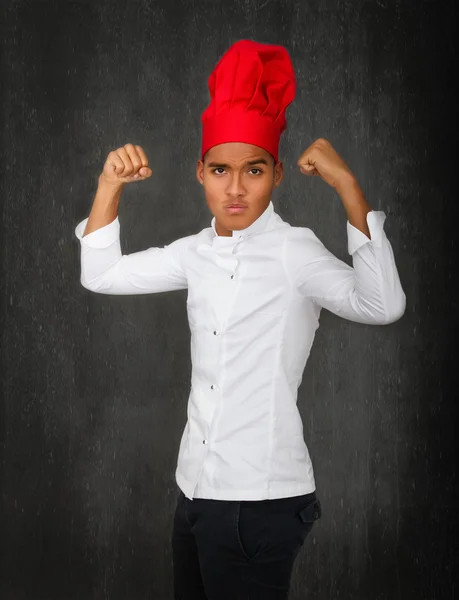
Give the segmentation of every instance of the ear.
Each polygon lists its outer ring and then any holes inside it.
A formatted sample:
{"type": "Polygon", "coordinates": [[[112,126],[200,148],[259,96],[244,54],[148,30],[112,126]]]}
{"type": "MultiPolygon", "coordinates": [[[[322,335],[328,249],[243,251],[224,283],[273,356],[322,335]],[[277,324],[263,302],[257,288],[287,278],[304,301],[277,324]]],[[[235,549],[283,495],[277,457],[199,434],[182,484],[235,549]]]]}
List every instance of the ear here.
{"type": "Polygon", "coordinates": [[[197,162],[196,171],[196,176],[198,181],[202,186],[203,184],[203,176],[204,164],[202,160],[198,160],[197,162]]]}
{"type": "Polygon", "coordinates": [[[283,168],[283,164],[280,160],[275,166],[274,174],[275,186],[276,187],[280,184],[283,178],[284,172],[283,168]]]}

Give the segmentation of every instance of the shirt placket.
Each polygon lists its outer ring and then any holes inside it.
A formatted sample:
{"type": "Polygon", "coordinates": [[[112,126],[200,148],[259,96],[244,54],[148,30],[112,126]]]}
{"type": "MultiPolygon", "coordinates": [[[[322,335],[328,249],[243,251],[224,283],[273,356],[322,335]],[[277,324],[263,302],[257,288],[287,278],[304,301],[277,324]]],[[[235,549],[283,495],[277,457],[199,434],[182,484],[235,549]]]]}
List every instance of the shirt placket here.
{"type": "MultiPolygon", "coordinates": [[[[203,243],[199,248],[199,253],[208,252],[215,264],[223,270],[231,286],[219,285],[214,300],[214,308],[215,322],[208,325],[212,328],[215,339],[219,346],[215,351],[219,358],[218,365],[215,375],[215,380],[208,383],[208,389],[211,394],[220,395],[220,403],[222,399],[222,388],[221,381],[224,375],[224,364],[222,364],[222,346],[224,339],[225,326],[231,313],[236,291],[234,286],[238,280],[238,270],[239,260],[235,255],[238,245],[243,241],[244,237],[240,235],[232,244],[225,240],[225,245],[213,246],[203,243]]],[[[213,417],[208,427],[208,435],[201,442],[208,450],[212,440],[212,425],[215,421],[219,403],[217,397],[212,404],[215,408],[213,417]]],[[[212,477],[215,471],[216,465],[212,463],[212,468],[206,461],[208,452],[206,452],[196,481],[195,488],[205,467],[208,471],[208,477],[212,477]]]]}

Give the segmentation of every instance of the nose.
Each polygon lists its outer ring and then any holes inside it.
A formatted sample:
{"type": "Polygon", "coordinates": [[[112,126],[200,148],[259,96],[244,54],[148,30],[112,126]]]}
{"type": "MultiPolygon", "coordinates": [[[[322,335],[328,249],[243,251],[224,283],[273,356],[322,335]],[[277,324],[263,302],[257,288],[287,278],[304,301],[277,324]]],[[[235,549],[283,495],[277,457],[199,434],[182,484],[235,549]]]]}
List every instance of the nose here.
{"type": "Polygon", "coordinates": [[[236,200],[240,197],[244,195],[246,191],[242,183],[242,176],[236,173],[234,173],[230,176],[228,185],[226,189],[226,192],[229,198],[233,198],[236,200]]]}

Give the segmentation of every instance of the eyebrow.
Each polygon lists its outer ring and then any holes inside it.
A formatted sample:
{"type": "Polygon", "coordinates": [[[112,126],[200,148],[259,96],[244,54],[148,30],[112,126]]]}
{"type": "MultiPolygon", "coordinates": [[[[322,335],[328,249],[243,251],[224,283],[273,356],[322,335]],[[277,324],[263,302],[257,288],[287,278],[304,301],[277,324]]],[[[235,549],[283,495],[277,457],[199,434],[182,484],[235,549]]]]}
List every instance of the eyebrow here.
{"type": "MultiPolygon", "coordinates": [[[[268,166],[268,165],[267,161],[263,158],[257,158],[257,159],[249,161],[248,161],[243,165],[245,166],[249,166],[259,164],[264,164],[268,166]]],[[[227,168],[231,166],[223,163],[211,162],[206,166],[209,168],[227,168]]]]}

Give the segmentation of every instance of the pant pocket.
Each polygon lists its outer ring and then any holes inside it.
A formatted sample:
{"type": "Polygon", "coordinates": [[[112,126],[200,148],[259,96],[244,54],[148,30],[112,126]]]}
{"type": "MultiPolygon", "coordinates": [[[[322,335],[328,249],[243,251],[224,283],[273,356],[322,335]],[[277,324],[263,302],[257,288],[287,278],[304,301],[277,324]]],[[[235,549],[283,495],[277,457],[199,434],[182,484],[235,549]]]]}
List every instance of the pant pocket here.
{"type": "Polygon", "coordinates": [[[303,525],[303,529],[305,533],[305,535],[311,531],[315,522],[316,521],[321,518],[322,514],[321,504],[318,498],[314,497],[304,506],[297,511],[297,516],[303,525]]]}
{"type": "Polygon", "coordinates": [[[252,561],[256,559],[266,546],[268,524],[266,514],[262,513],[256,503],[237,501],[235,508],[235,527],[238,546],[243,555],[247,560],[252,561]]]}

